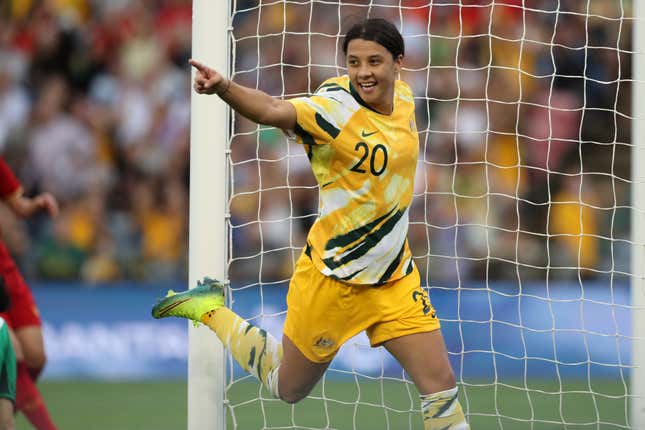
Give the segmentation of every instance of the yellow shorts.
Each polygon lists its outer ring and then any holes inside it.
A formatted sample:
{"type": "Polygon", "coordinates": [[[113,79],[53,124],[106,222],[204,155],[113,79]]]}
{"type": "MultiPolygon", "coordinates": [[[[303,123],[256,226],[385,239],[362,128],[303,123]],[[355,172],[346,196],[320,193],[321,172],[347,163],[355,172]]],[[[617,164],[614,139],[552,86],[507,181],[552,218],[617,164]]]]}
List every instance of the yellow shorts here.
{"type": "Polygon", "coordinates": [[[323,275],[313,264],[310,258],[303,253],[297,262],[289,287],[287,298],[287,313],[283,332],[309,360],[318,363],[323,363],[331,361],[343,343],[365,329],[372,346],[378,346],[388,340],[410,334],[433,331],[440,328],[440,324],[426,291],[421,288],[419,272],[415,267],[412,273],[398,280],[377,287],[348,284],[323,275]]]}

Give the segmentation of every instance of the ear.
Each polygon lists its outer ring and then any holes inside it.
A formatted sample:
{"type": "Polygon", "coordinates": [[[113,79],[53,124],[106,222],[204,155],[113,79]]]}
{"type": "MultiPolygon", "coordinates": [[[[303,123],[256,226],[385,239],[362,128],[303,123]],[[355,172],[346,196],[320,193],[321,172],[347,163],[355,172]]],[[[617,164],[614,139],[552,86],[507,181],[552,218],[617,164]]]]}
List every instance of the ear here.
{"type": "Polygon", "coordinates": [[[403,60],[403,55],[398,55],[394,60],[394,69],[396,74],[398,74],[401,72],[403,60]]]}

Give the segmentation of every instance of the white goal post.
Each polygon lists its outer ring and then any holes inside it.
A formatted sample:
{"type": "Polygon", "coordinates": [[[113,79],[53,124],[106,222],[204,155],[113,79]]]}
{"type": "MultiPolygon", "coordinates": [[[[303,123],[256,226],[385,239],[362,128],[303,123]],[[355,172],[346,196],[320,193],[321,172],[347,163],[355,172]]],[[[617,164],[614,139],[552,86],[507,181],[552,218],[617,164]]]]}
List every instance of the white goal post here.
{"type": "Polygon", "coordinates": [[[641,1],[635,1],[634,6],[633,43],[632,134],[632,226],[632,240],[634,244],[631,265],[633,271],[632,282],[632,318],[633,340],[631,386],[632,427],[636,429],[645,428],[645,221],[645,140],[640,137],[645,135],[645,4],[641,1]]]}
{"type": "MultiPolygon", "coordinates": [[[[403,77],[415,92],[420,142],[419,170],[410,230],[412,252],[442,323],[465,411],[474,429],[645,429],[645,195],[645,4],[636,0],[193,0],[192,56],[240,82],[284,98],[311,94],[323,78],[345,73],[340,45],[348,22],[364,16],[382,16],[392,20],[403,33],[407,46],[403,77]]],[[[191,94],[189,285],[206,276],[229,280],[233,310],[278,336],[284,315],[283,297],[292,267],[314,215],[306,203],[316,196],[316,186],[306,178],[307,154],[276,131],[240,120],[217,98],[191,94]]],[[[419,428],[418,400],[409,379],[383,351],[370,349],[364,338],[352,339],[335,360],[313,397],[318,421],[308,419],[306,406],[283,406],[259,389],[243,400],[235,393],[254,382],[233,365],[213,332],[189,325],[188,430],[259,428],[361,429],[366,415],[378,415],[384,428],[419,428]],[[403,402],[388,402],[389,390],[394,390],[403,402]],[[348,421],[337,421],[347,411],[348,421]]]]}
{"type": "MultiPolygon", "coordinates": [[[[228,145],[229,115],[226,105],[216,97],[199,96],[191,90],[190,186],[189,213],[189,284],[192,288],[205,276],[226,280],[227,236],[226,216],[227,210],[227,160],[226,149],[228,145]]],[[[187,430],[222,430],[226,428],[224,399],[226,366],[223,346],[212,332],[204,326],[195,327],[189,322],[188,405],[187,430]]],[[[230,13],[230,2],[222,0],[193,0],[192,40],[192,57],[224,73],[228,72],[229,44],[228,33],[230,13]]]]}

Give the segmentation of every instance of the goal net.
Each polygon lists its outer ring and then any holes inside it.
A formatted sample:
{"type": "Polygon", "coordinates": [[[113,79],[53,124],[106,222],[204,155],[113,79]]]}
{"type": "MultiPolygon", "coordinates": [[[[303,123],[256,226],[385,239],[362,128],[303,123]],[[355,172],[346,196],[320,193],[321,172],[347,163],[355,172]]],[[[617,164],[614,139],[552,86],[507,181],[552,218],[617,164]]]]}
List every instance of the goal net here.
{"type": "MultiPolygon", "coordinates": [[[[231,78],[280,98],[310,95],[324,79],[346,73],[341,46],[343,34],[352,23],[368,16],[391,19],[405,36],[406,48],[402,77],[415,91],[420,151],[409,237],[414,258],[438,314],[460,389],[461,402],[473,429],[634,429],[630,404],[635,397],[630,381],[634,340],[630,283],[643,272],[634,273],[629,261],[642,242],[633,242],[630,225],[643,214],[633,208],[631,172],[632,30],[635,26],[631,0],[414,0],[404,1],[236,0],[230,14],[231,78]]],[[[232,309],[281,339],[287,285],[317,211],[317,188],[304,150],[278,130],[257,125],[232,114],[228,159],[228,274],[232,309]]],[[[383,349],[370,349],[366,336],[358,335],[343,347],[320,384],[308,399],[293,407],[275,400],[231,361],[227,360],[226,399],[228,429],[422,429],[418,395],[409,378],[383,349]]]]}

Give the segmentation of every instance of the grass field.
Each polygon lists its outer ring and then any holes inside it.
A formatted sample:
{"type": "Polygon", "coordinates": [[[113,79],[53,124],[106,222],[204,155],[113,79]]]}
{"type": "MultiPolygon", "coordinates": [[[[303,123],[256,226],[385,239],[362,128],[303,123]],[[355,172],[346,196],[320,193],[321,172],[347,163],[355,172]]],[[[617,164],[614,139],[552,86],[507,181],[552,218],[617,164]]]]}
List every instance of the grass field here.
{"type": "MultiPolygon", "coordinates": [[[[262,392],[263,400],[258,400],[258,385],[251,383],[237,383],[229,394],[238,430],[256,430],[265,428],[300,429],[379,430],[422,429],[417,402],[409,400],[416,397],[415,391],[408,392],[409,386],[399,383],[361,382],[360,388],[352,382],[327,382],[324,386],[320,384],[310,398],[293,407],[271,399],[262,392]],[[321,400],[323,390],[326,401],[321,400]]],[[[605,430],[627,428],[623,384],[607,381],[593,384],[594,396],[588,394],[588,386],[586,382],[569,383],[561,389],[569,393],[560,396],[560,385],[538,381],[529,385],[531,393],[497,384],[497,393],[489,386],[462,388],[462,405],[471,413],[470,420],[473,430],[529,430],[584,429],[605,430]]],[[[103,382],[44,382],[40,385],[54,419],[61,430],[171,430],[184,429],[186,425],[186,383],[182,382],[169,382],[107,383],[103,382]]],[[[17,430],[30,429],[23,417],[19,415],[17,430]]],[[[233,428],[231,416],[229,414],[229,429],[233,428]]],[[[511,385],[523,385],[519,381],[511,385]]]]}

